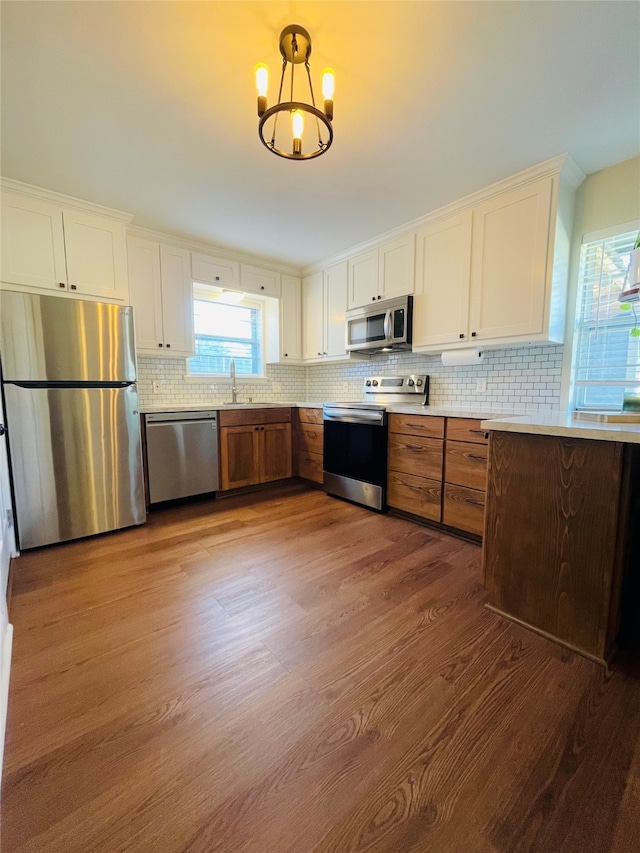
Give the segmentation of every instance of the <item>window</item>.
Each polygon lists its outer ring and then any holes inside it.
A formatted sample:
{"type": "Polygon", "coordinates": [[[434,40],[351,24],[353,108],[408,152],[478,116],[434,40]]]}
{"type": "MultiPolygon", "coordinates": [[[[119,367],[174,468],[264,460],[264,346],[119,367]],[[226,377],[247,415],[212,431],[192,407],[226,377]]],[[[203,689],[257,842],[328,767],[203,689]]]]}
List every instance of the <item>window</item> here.
{"type": "Polygon", "coordinates": [[[235,360],[237,376],[263,376],[263,306],[259,300],[252,300],[243,296],[237,303],[231,302],[227,294],[218,288],[194,283],[194,322],[195,354],[189,360],[189,372],[191,376],[218,374],[229,375],[231,357],[235,360]]]}
{"type": "Polygon", "coordinates": [[[629,230],[631,224],[596,235],[587,235],[581,249],[578,288],[574,369],[575,409],[621,409],[625,390],[631,391],[640,386],[640,340],[635,330],[640,328],[640,301],[622,307],[618,296],[628,286],[628,273],[632,250],[638,235],[638,227],[629,230]]]}

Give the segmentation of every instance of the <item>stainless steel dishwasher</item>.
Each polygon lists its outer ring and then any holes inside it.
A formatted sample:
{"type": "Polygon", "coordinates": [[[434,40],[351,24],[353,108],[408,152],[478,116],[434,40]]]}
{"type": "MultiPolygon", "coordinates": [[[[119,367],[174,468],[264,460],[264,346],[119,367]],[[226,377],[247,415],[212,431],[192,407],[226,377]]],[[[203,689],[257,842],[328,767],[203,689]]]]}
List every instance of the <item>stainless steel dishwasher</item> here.
{"type": "Polygon", "coordinates": [[[200,411],[149,413],[145,415],[148,482],[150,504],[213,492],[219,488],[218,437],[217,411],[200,411]]]}

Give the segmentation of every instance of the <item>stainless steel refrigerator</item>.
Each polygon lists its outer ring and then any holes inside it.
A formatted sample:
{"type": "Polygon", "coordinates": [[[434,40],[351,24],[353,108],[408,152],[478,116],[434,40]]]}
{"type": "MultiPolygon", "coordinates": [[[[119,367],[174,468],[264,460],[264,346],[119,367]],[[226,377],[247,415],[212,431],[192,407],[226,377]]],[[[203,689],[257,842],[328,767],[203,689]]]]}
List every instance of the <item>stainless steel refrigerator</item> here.
{"type": "Polygon", "coordinates": [[[130,307],[50,296],[4,291],[0,293],[0,360],[19,548],[26,549],[143,523],[146,519],[142,467],[140,420],[138,411],[133,316],[130,307]]]}

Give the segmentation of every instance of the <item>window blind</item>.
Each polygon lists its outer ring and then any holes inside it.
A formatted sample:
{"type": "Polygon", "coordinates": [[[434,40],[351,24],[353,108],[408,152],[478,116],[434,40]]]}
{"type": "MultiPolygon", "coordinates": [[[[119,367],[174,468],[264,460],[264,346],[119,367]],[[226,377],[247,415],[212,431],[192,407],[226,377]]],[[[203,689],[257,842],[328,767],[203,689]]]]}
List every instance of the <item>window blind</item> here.
{"type": "Polygon", "coordinates": [[[575,407],[579,409],[591,408],[615,410],[621,409],[625,390],[632,390],[640,386],[640,337],[632,336],[632,330],[640,327],[640,302],[632,303],[631,310],[622,310],[619,298],[621,291],[627,287],[631,255],[638,233],[636,229],[591,240],[582,244],[579,275],[576,330],[577,340],[574,364],[575,407]]]}

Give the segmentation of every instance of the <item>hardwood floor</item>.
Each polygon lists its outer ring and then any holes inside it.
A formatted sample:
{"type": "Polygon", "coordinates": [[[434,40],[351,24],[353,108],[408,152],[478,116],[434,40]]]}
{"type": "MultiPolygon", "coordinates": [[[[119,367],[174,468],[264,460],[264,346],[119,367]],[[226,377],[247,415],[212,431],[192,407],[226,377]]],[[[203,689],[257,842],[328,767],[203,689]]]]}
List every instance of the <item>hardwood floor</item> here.
{"type": "Polygon", "coordinates": [[[640,676],[636,664],[619,658],[612,673],[484,610],[479,547],[394,517],[379,515],[294,484],[267,492],[155,512],[145,527],[29,553],[16,563],[11,617],[15,631],[2,803],[2,851],[139,853],[334,853],[366,851],[617,853],[640,849],[640,676]]]}

